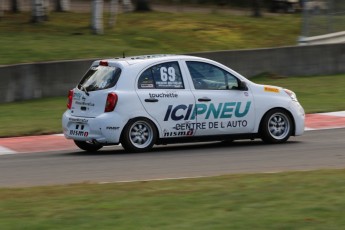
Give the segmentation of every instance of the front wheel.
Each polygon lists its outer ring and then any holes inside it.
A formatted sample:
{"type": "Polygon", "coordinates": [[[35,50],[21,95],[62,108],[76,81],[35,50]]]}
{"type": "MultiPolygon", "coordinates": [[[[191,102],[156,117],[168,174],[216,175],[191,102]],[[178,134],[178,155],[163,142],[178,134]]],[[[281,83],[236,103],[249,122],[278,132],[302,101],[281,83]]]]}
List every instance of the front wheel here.
{"type": "Polygon", "coordinates": [[[94,152],[102,148],[103,146],[99,144],[97,144],[90,142],[82,141],[78,141],[74,140],[74,142],[80,149],[90,152],[94,152]]]}
{"type": "Polygon", "coordinates": [[[260,129],[261,137],[264,142],[271,143],[279,143],[286,142],[289,138],[291,136],[293,123],[289,115],[286,111],[279,109],[274,109],[270,111],[264,116],[264,117],[262,121],[260,129]]]}
{"type": "Polygon", "coordinates": [[[140,118],[129,121],[129,122],[125,127],[123,131],[122,139],[121,143],[125,150],[131,152],[143,152],[151,149],[155,143],[157,138],[157,132],[154,124],[149,120],[145,118],[140,118]]]}

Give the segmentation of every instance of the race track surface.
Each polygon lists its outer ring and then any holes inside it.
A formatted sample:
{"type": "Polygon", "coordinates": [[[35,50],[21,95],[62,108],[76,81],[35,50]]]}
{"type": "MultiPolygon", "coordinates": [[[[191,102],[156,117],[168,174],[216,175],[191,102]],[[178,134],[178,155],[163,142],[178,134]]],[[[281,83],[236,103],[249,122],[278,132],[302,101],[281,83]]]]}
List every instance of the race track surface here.
{"type": "Polygon", "coordinates": [[[140,180],[209,176],[235,173],[276,172],[294,170],[307,170],[345,167],[345,128],[336,129],[309,131],[299,137],[291,137],[286,144],[268,145],[260,141],[239,141],[229,144],[224,144],[220,142],[187,144],[181,145],[156,146],[152,152],[132,154],[126,153],[120,146],[107,148],[95,153],[87,153],[77,150],[47,152],[24,154],[10,154],[0,156],[0,187],[9,187],[62,184],[83,182],[90,183],[99,183],[140,180]]]}
{"type": "MultiPolygon", "coordinates": [[[[0,138],[0,155],[13,154],[21,153],[44,152],[56,151],[71,150],[79,150],[71,140],[66,140],[62,134],[57,135],[52,135],[30,136],[20,137],[4,138],[0,138]]],[[[308,130],[333,129],[336,128],[345,128],[345,111],[340,111],[338,112],[325,113],[313,114],[307,114],[305,122],[305,129],[308,130]]]]}

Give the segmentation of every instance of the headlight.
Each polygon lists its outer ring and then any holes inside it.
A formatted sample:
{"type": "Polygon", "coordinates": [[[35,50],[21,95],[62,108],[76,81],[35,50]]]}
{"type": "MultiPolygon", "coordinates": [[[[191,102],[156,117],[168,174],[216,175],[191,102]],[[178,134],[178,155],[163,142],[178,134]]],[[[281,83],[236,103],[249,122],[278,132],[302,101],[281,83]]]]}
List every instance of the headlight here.
{"type": "Polygon", "coordinates": [[[292,100],[297,102],[298,101],[297,98],[296,94],[292,91],[287,89],[284,89],[285,92],[289,95],[292,100]]]}

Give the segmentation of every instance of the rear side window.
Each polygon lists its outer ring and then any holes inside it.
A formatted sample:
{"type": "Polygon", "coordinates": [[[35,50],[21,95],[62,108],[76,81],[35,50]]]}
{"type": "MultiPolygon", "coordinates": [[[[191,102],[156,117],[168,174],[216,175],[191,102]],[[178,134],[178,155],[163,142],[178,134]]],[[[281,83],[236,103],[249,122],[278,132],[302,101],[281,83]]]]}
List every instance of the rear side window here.
{"type": "Polygon", "coordinates": [[[91,67],[81,80],[78,86],[78,89],[89,91],[93,91],[111,88],[111,87],[115,86],[119,78],[121,73],[121,69],[115,67],[103,66],[98,66],[96,67],[91,67]]]}
{"type": "Polygon", "coordinates": [[[140,76],[138,82],[138,89],[147,89],[149,88],[154,89],[183,89],[184,86],[181,73],[178,62],[168,62],[153,66],[143,72],[140,76]]]}

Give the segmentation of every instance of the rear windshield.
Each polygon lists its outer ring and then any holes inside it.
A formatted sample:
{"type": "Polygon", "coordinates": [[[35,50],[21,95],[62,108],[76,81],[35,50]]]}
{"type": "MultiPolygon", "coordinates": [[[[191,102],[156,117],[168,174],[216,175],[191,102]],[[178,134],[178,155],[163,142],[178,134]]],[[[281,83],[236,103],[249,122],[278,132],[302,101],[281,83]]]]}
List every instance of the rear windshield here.
{"type": "Polygon", "coordinates": [[[78,89],[89,91],[93,91],[111,88],[111,87],[115,86],[119,78],[121,73],[121,69],[120,68],[104,66],[98,66],[96,67],[91,67],[88,71],[84,76],[81,81],[78,85],[78,89]]]}

